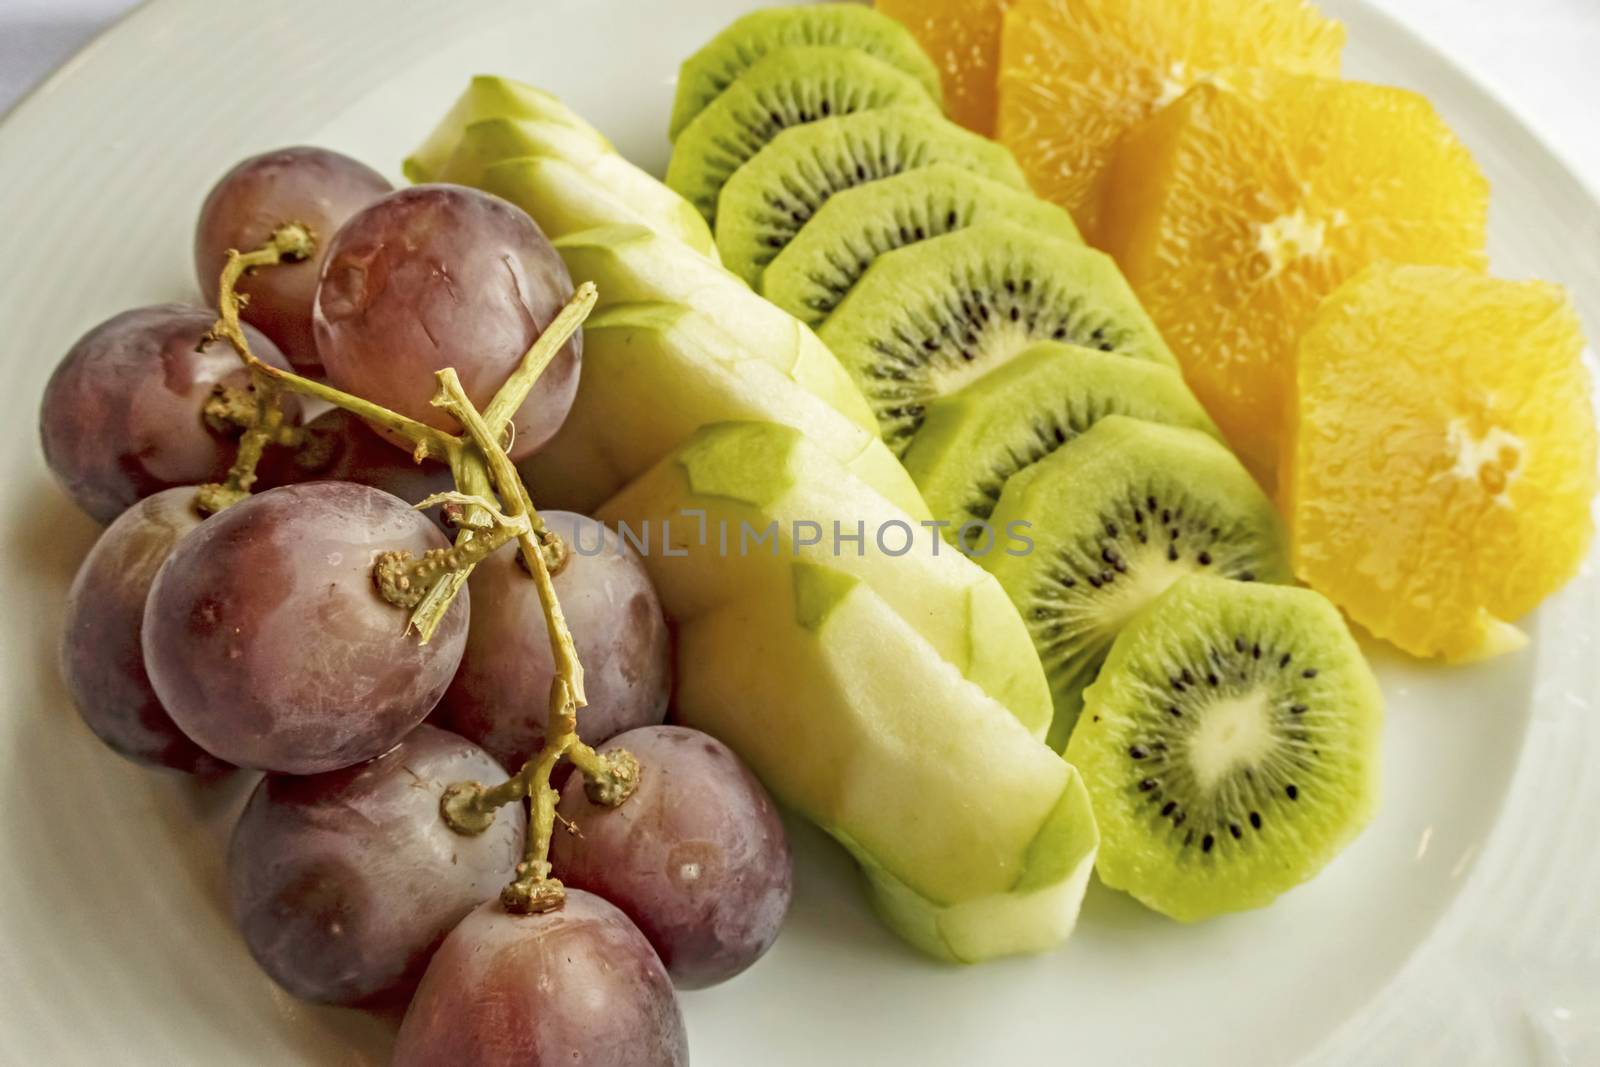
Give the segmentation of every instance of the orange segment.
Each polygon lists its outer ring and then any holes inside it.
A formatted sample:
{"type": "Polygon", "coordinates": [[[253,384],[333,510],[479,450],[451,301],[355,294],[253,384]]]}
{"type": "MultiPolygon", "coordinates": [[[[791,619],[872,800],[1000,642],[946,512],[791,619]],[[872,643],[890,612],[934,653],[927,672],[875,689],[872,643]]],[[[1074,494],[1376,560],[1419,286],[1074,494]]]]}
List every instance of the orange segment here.
{"type": "Polygon", "coordinates": [[[933,60],[940,74],[947,112],[951,118],[970,129],[990,137],[995,131],[996,85],[1003,14],[1016,0],[878,0],[876,7],[903,24],[933,60]]]}
{"type": "Polygon", "coordinates": [[[1344,28],[1301,0],[1019,0],[1004,17],[1000,63],[998,137],[1013,150],[1037,193],[1073,211],[1084,229],[1093,229],[1091,191],[1123,132],[1196,85],[1234,67],[1260,67],[1332,77],[1338,75],[1344,28]]]}
{"type": "Polygon", "coordinates": [[[1350,275],[1378,260],[1483,267],[1488,187],[1469,155],[1422,97],[1404,90],[1298,76],[1241,73],[1229,76],[1234,88],[1200,85],[1127,135],[1105,180],[1097,242],[1114,255],[1183,366],[1185,377],[1241,456],[1262,479],[1270,479],[1278,456],[1285,391],[1298,338],[1322,299],[1350,275]]]}
{"type": "Polygon", "coordinates": [[[1464,661],[1515,646],[1521,636],[1509,626],[1577,572],[1592,535],[1591,502],[1596,491],[1596,429],[1579,320],[1561,288],[1542,282],[1512,283],[1449,268],[1374,266],[1351,280],[1327,300],[1302,339],[1283,477],[1296,573],[1368,629],[1412,654],[1464,661]]]}

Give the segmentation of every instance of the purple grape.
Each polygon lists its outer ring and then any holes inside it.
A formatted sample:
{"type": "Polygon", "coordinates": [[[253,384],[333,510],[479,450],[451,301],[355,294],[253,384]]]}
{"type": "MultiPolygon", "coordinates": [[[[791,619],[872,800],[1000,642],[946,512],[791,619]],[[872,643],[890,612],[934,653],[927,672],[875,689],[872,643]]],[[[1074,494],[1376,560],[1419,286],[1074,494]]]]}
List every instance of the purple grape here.
{"type": "MultiPolygon", "coordinates": [[[[579,736],[590,745],[598,744],[625,730],[663,722],[670,693],[670,658],[665,620],[655,592],[637,554],[601,523],[570,512],[543,512],[544,521],[569,547],[567,562],[553,579],[583,670],[588,705],[578,711],[579,736]]],[[[439,707],[438,722],[483,746],[509,768],[519,768],[543,743],[553,671],[553,655],[536,588],[516,557],[515,546],[508,546],[478,565],[469,583],[473,596],[472,619],[461,667],[439,707]]]]}
{"type": "Polygon", "coordinates": [[[221,511],[180,543],[154,581],[143,622],[143,649],[154,690],[178,726],[208,752],[237,765],[294,774],[319,774],[372,758],[390,749],[429,713],[459,665],[469,617],[467,589],[461,592],[428,645],[406,632],[409,613],[383,600],[372,577],[375,557],[387,550],[408,550],[417,556],[448,543],[431,521],[388,493],[346,482],[322,482],[272,489],[221,511]]]}
{"type": "Polygon", "coordinates": [[[508,915],[497,901],[482,905],[459,924],[434,956],[400,1028],[391,1067],[434,1067],[469,1064],[473,1067],[680,1067],[689,1063],[686,1032],[670,979],[647,941],[620,910],[602,899],[579,890],[569,890],[560,910],[534,915],[508,915]]]}
{"type": "Polygon", "coordinates": [[[451,490],[455,485],[448,466],[431,460],[418,465],[410,456],[381,439],[363,420],[342,410],[333,408],[307,423],[308,441],[299,449],[268,449],[258,467],[259,487],[263,489],[315,481],[348,481],[370,486],[392,494],[413,505],[437,493],[451,490]]]}
{"type": "MultiPolygon", "coordinates": [[[[238,434],[214,431],[203,419],[203,407],[217,385],[248,387],[251,376],[226,341],[201,342],[216,320],[213,312],[174,303],[125,311],[87,332],[68,352],[48,383],[41,406],[40,432],[47,465],[80,508],[105,524],[139,499],[169,488],[222,480],[233,460],[238,434]]],[[[277,347],[253,328],[244,329],[253,352],[265,362],[288,368],[277,347]]],[[[283,406],[291,421],[298,422],[299,399],[288,395],[283,406]]]]}
{"type": "Polygon", "coordinates": [[[301,145],[264,153],[239,162],[212,188],[201,209],[194,239],[194,258],[198,281],[209,305],[217,304],[220,277],[229,248],[247,253],[263,245],[280,225],[297,221],[311,230],[317,250],[309,260],[261,269],[241,281],[237,289],[250,297],[241,317],[269,336],[298,368],[314,368],[320,365],[312,325],[312,309],[321,263],[336,232],[355,213],[393,190],[385,177],[359,161],[326,149],[301,145]]]}
{"type": "Polygon", "coordinates": [[[269,774],[259,784],[235,827],[227,859],[233,915],[255,959],[274,980],[297,997],[320,1003],[347,1005],[400,1002],[414,989],[435,949],[465,915],[497,894],[512,877],[524,845],[525,817],[522,805],[505,805],[484,833],[468,837],[453,832],[440,817],[439,800],[447,785],[468,779],[494,785],[506,778],[504,770],[478,747],[453,734],[423,724],[381,757],[340,770],[306,777],[269,774]]]}
{"type": "Polygon", "coordinates": [[[146,600],[155,575],[180,538],[199,525],[202,519],[193,506],[195,487],[167,489],[136,503],[111,523],[83,561],[68,594],[60,653],[61,670],[71,697],[88,727],[113,750],[136,762],[199,774],[217,774],[229,766],[204,751],[179,730],[155,695],[146,672],[140,636],[146,600]]]}
{"type": "MultiPolygon", "coordinates": [[[[470,398],[482,409],[574,292],[566,267],[536,224],[521,210],[499,198],[459,185],[418,185],[390,195],[359,212],[337,234],[323,267],[313,315],[318,348],[332,383],[418,420],[455,433],[457,421],[430,403],[437,390],[436,371],[454,366],[470,398]]],[[[581,336],[575,335],[549,365],[513,420],[512,458],[525,458],[550,438],[563,422],[575,396],[581,358],[581,336]]]]}
{"type": "Polygon", "coordinates": [[[568,886],[587,890],[615,903],[640,927],[681,989],[703,988],[739,975],[767,951],[778,936],[792,897],[792,866],[785,833],[773,800],[730,748],[705,733],[678,726],[654,726],[623,733],[600,747],[603,753],[625,748],[639,760],[642,774],[636,792],[618,807],[604,807],[588,800],[581,775],[573,774],[564,785],[558,811],[577,831],[554,833],[550,858],[556,875],[568,886]]]}

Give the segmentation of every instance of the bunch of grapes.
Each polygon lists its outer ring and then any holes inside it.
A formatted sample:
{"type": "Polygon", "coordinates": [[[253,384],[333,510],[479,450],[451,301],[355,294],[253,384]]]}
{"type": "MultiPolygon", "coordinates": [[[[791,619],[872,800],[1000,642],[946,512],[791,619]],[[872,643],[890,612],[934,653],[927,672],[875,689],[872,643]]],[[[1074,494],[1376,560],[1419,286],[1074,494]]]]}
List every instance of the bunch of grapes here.
{"type": "Polygon", "coordinates": [[[194,240],[198,282],[215,309],[167,304],[128,311],[87,332],[61,361],[44,396],[40,425],[47,462],[67,493],[106,527],[70,590],[60,664],[82,719],[115,752],[146,765],[199,775],[264,772],[234,831],[227,862],[234,915],[249,950],[276,983],[306,1001],[360,1007],[406,1004],[396,1063],[661,1065],[688,1062],[675,990],[719,983],[748,968],[775,940],[792,894],[788,846],[772,800],[726,745],[666,721],[671,685],[669,631],[646,572],[631,548],[581,515],[537,512],[513,465],[555,434],[573,401],[582,359],[581,321],[595,294],[574,284],[546,237],[522,209],[467,187],[428,184],[397,191],[364,164],[320,148],[290,148],[246,160],[224,176],[204,202],[194,240]],[[570,552],[578,536],[604,549],[570,552]]]}

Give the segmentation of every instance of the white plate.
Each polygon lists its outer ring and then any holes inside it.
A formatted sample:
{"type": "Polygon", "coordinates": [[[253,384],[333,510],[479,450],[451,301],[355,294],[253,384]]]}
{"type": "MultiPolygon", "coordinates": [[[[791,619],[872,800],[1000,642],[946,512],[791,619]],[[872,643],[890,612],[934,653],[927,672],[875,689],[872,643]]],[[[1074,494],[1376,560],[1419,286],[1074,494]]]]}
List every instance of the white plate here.
{"type": "MultiPolygon", "coordinates": [[[[721,0],[648,4],[623,0],[404,0],[283,0],[244,7],[205,0],[154,0],[84,52],[8,118],[0,134],[0,344],[11,381],[0,400],[7,449],[0,461],[5,536],[0,654],[6,680],[0,749],[0,1063],[379,1063],[387,1051],[386,1025],[355,1013],[305,1008],[279,993],[254,967],[228,924],[220,892],[220,851],[241,786],[205,789],[134,769],[102,749],[78,722],[54,673],[54,649],[64,589],[96,531],[50,483],[34,444],[37,404],[47,373],[81,330],[129,305],[195,297],[188,252],[194,213],[207,186],[237,158],[274,145],[311,141],[349,151],[390,172],[475,71],[505,73],[551,88],[596,122],[635,160],[659,170],[676,63],[750,3],[721,0]]],[[[1266,910],[1183,928],[1096,886],[1075,939],[1057,955],[957,970],[908,952],[869,917],[844,858],[814,832],[797,828],[799,892],[790,925],[769,957],[735,983],[684,997],[696,1064],[1276,1063],[1600,1063],[1600,869],[1591,828],[1600,804],[1600,678],[1592,635],[1600,618],[1600,581],[1592,568],[1540,612],[1530,651],[1474,669],[1430,669],[1375,651],[1390,707],[1385,743],[1386,804],[1375,824],[1323,876],[1266,910]]],[[[1500,274],[1550,277],[1571,285],[1592,331],[1600,321],[1600,205],[1497,103],[1413,36],[1354,0],[1323,0],[1351,28],[1347,72],[1424,90],[1472,147],[1496,187],[1490,241],[1500,274]]]]}

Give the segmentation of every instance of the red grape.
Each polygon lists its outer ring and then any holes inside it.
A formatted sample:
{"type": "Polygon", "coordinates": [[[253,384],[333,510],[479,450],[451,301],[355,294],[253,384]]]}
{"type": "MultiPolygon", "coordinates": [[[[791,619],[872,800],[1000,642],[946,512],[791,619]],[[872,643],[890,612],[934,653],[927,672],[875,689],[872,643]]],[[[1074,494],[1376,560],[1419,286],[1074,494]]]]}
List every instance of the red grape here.
{"type": "MultiPolygon", "coordinates": [[[[579,736],[589,744],[599,744],[619,732],[664,721],[670,690],[670,658],[665,620],[655,592],[637,554],[599,522],[570,512],[543,512],[545,523],[565,541],[569,550],[566,562],[553,581],[583,669],[588,705],[578,712],[579,736]]],[[[554,660],[535,584],[522,568],[512,544],[479,564],[470,580],[474,608],[461,667],[439,707],[438,722],[480,744],[509,768],[516,768],[536,753],[544,739],[554,660]]]]}
{"type": "Polygon", "coordinates": [[[469,597],[464,589],[427,645],[407,631],[408,613],[382,599],[373,580],[374,560],[384,550],[408,550],[417,556],[448,543],[431,521],[388,493],[346,482],[322,482],[272,489],[221,511],[180,543],[154,581],[142,626],[145,659],[155,691],[179,727],[207,751],[237,765],[296,774],[325,772],[372,758],[392,747],[428,714],[455,673],[466,638],[469,597]]]}
{"type": "Polygon", "coordinates": [[[262,269],[241,280],[237,289],[250,297],[241,317],[271,338],[297,367],[314,368],[319,365],[311,319],[319,271],[328,244],[345,221],[358,211],[393,190],[391,184],[376,171],[353,158],[325,149],[300,145],[260,154],[238,163],[210,191],[201,209],[194,238],[194,260],[199,283],[209,305],[218,302],[220,276],[229,248],[247,252],[264,245],[278,227],[292,221],[308,227],[316,242],[316,252],[309,260],[262,269]]]}
{"type": "Polygon", "coordinates": [[[165,490],[136,503],[110,525],[84,560],[68,593],[60,655],[61,669],[66,685],[86,725],[114,751],[137,762],[201,774],[215,774],[229,766],[204,751],[178,729],[157,699],[146,672],[140,636],[146,600],[155,575],[180,538],[202,522],[193,505],[196,488],[189,486],[165,490]]]}
{"type": "MultiPolygon", "coordinates": [[[[202,342],[215,320],[213,312],[172,303],[125,311],[86,333],[68,352],[48,383],[41,406],[40,429],[45,458],[54,475],[81,508],[101,522],[109,522],[138,499],[171,487],[222,480],[235,457],[237,434],[214,431],[203,419],[203,407],[217,385],[248,387],[251,376],[226,341],[202,342]]],[[[245,328],[252,349],[262,361],[288,368],[277,347],[252,328],[245,328]]],[[[287,395],[283,407],[290,420],[298,422],[299,399],[287,395]]]]}
{"type": "Polygon", "coordinates": [[[618,807],[599,806],[588,799],[581,775],[572,775],[565,784],[558,810],[577,832],[555,832],[551,855],[555,873],[567,886],[585,889],[615,903],[641,928],[680,988],[699,988],[725,981],[752,965],[776,940],[792,897],[792,870],[786,835],[772,799],[730,748],[705,733],[677,726],[655,726],[620,734],[601,747],[602,752],[625,748],[639,759],[642,774],[635,793],[618,807]]]}
{"type": "Polygon", "coordinates": [[[483,905],[461,922],[435,954],[400,1028],[391,1067],[439,1067],[444,1064],[489,1067],[675,1067],[688,1064],[687,1036],[671,982],[651,946],[618,908],[581,890],[569,890],[561,909],[539,915],[508,915],[497,900],[483,905]]]}
{"type": "Polygon", "coordinates": [[[307,442],[299,449],[268,449],[258,467],[259,485],[264,489],[283,485],[326,480],[355,482],[388,492],[413,505],[455,486],[448,466],[431,460],[418,464],[408,454],[388,444],[361,419],[340,409],[331,409],[306,424],[307,442]]]}
{"type": "Polygon", "coordinates": [[[236,826],[229,849],[228,871],[234,917],[254,957],[271,977],[292,994],[314,1002],[347,1005],[397,1000],[411,993],[437,946],[460,920],[510,882],[524,845],[525,817],[521,804],[502,807],[488,829],[475,837],[456,834],[440,817],[439,800],[447,785],[467,779],[495,785],[506,778],[505,771],[477,746],[445,731],[421,725],[386,754],[345,769],[306,777],[268,774],[257,787],[236,826]]]}
{"type": "MultiPolygon", "coordinates": [[[[454,418],[429,403],[437,390],[436,371],[454,366],[472,402],[483,408],[573,293],[569,272],[546,238],[525,212],[497,197],[458,185],[420,185],[391,194],[358,213],[336,234],[323,267],[313,313],[318,349],[332,383],[410,417],[455,433],[459,428],[454,418]]],[[[513,420],[512,458],[529,455],[556,432],[574,402],[580,365],[581,337],[575,334],[545,371],[513,420]]]]}

